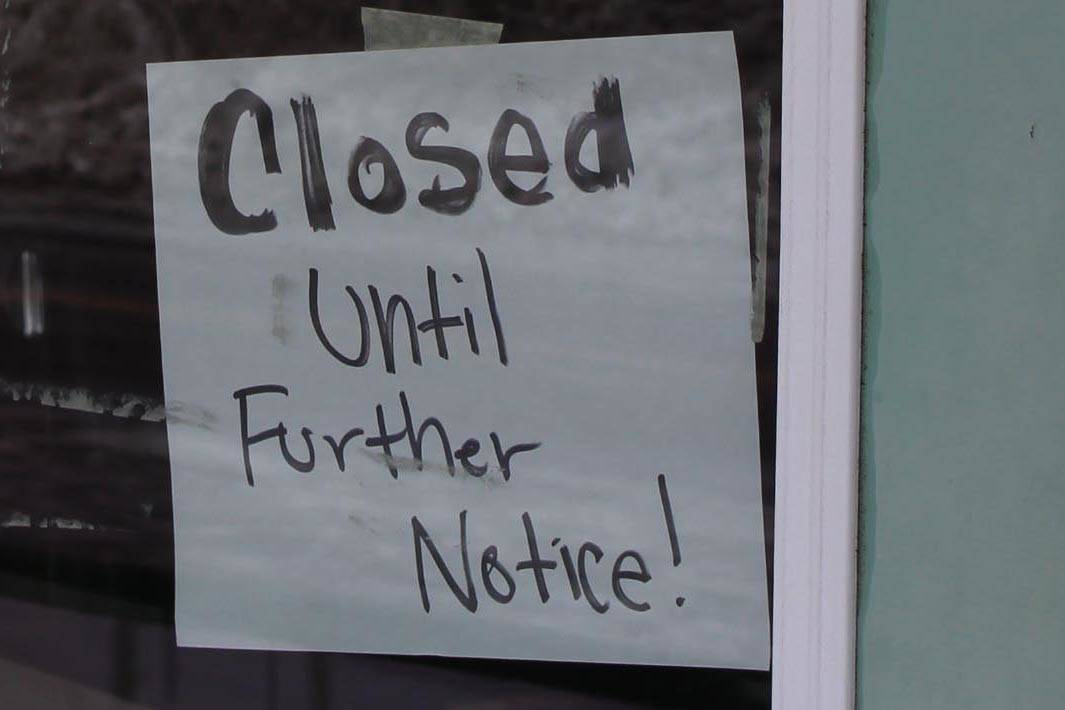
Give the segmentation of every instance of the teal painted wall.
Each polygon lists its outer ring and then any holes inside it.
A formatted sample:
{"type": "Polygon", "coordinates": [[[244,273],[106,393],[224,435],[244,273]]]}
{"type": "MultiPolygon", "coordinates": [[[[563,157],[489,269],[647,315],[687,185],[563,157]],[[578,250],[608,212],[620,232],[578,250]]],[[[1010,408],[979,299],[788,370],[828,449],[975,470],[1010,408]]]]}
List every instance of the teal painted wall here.
{"type": "Polygon", "coordinates": [[[1065,49],[1064,0],[869,1],[864,350],[858,668],[859,709],[1065,709],[1065,49]]]}

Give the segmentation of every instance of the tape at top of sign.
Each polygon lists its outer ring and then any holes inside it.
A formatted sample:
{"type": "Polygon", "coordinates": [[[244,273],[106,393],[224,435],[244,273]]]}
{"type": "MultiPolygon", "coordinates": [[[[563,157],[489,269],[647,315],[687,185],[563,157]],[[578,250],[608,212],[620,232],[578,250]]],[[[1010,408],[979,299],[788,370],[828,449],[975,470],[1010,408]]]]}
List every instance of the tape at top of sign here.
{"type": "Polygon", "coordinates": [[[363,7],[361,11],[365,49],[369,51],[380,50],[491,44],[498,44],[503,28],[503,24],[390,10],[363,7]]]}

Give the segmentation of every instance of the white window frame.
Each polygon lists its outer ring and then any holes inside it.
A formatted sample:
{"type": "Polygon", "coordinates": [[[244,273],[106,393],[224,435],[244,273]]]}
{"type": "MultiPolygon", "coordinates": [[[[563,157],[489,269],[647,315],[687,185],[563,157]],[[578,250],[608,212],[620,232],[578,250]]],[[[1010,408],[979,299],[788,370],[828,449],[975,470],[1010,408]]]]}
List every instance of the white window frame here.
{"type": "Polygon", "coordinates": [[[855,700],[856,555],[859,375],[861,302],[860,271],[862,238],[865,8],[863,0],[784,0],[781,171],[781,230],[775,535],[772,703],[774,710],[852,710],[855,700]]]}

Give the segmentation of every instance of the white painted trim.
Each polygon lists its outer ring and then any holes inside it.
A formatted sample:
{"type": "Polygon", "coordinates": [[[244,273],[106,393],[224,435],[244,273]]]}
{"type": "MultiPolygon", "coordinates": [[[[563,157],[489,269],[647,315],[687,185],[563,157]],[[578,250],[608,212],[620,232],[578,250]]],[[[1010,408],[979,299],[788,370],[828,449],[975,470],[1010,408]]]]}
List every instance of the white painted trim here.
{"type": "Polygon", "coordinates": [[[773,661],[773,710],[849,710],[854,707],[855,684],[857,447],[858,430],[864,90],[864,3],[860,0],[784,0],[779,367],[775,534],[773,661]]]}

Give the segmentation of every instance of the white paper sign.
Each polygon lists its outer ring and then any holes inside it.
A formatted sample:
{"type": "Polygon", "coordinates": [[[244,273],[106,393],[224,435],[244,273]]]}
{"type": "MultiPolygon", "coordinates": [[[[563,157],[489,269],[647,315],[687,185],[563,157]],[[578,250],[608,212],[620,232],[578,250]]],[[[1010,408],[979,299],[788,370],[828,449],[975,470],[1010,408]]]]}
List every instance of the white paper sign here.
{"type": "Polygon", "coordinates": [[[181,646],[318,650],[753,668],[768,667],[769,639],[753,352],[749,334],[751,288],[739,82],[731,34],[709,34],[160,64],[147,67],[158,281],[176,540],[176,628],[181,646]]]}

